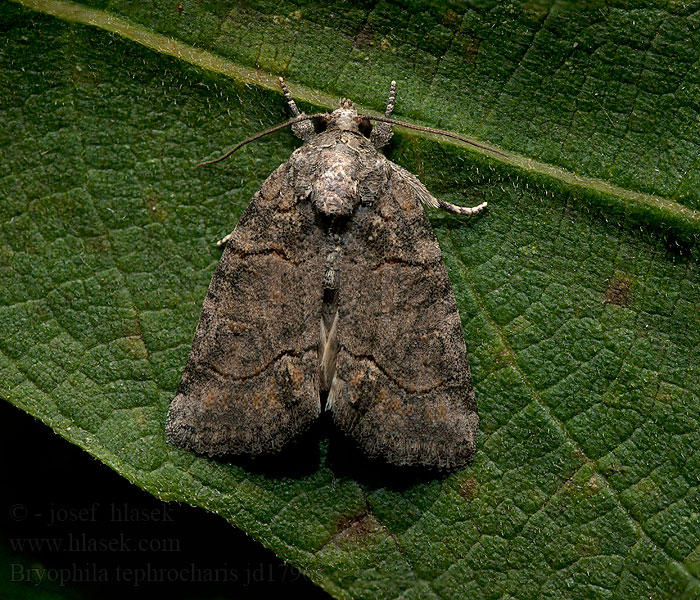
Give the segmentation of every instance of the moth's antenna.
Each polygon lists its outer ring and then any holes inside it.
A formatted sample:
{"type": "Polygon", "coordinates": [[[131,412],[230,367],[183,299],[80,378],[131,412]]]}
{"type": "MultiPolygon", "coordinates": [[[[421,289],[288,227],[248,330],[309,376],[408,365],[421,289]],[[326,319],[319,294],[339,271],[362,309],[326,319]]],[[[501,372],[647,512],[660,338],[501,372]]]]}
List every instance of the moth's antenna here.
{"type": "Polygon", "coordinates": [[[241,147],[266,135],[270,134],[301,121],[327,116],[327,113],[316,113],[311,115],[302,115],[291,119],[285,122],[258,133],[246,139],[239,143],[221,157],[207,161],[200,162],[195,166],[204,166],[216,163],[224,160],[230,156],[241,147]]]}
{"type": "Polygon", "coordinates": [[[507,154],[491,147],[481,144],[463,136],[450,132],[400,121],[392,118],[366,115],[368,119],[376,121],[384,122],[415,130],[436,134],[456,139],[478,148],[486,150],[502,156],[508,156],[507,154]]]}

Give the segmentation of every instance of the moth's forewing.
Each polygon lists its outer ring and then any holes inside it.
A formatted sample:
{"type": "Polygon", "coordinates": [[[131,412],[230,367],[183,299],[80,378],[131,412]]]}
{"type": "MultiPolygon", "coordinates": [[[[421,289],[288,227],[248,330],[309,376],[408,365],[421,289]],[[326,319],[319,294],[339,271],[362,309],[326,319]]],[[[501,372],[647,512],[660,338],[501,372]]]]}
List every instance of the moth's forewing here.
{"type": "Polygon", "coordinates": [[[269,177],[245,210],[224,252],[210,284],[180,387],[170,407],[167,425],[167,439],[180,446],[211,455],[233,453],[254,455],[276,451],[307,427],[319,415],[318,344],[322,291],[319,282],[323,274],[323,263],[318,251],[322,243],[322,234],[314,222],[315,218],[311,204],[295,202],[289,166],[286,162],[269,177]]]}
{"type": "Polygon", "coordinates": [[[358,207],[345,238],[340,270],[342,278],[338,300],[338,353],[335,379],[330,399],[335,423],[349,435],[371,456],[380,456],[394,464],[452,468],[467,464],[474,454],[479,421],[458,311],[439,246],[423,208],[414,190],[403,180],[387,171],[381,191],[374,205],[358,207]]]}

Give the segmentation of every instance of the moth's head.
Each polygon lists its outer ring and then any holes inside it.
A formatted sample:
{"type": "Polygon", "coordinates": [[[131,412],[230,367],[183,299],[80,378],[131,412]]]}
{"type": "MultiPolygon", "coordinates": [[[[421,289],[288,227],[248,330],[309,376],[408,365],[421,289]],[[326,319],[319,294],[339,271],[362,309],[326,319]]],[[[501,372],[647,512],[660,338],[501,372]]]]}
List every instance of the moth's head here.
{"type": "Polygon", "coordinates": [[[338,129],[342,131],[350,131],[358,133],[369,138],[372,128],[371,122],[367,116],[358,114],[353,102],[349,99],[343,98],[340,102],[339,107],[330,114],[323,115],[316,121],[316,132],[319,133],[328,129],[338,129]]]}

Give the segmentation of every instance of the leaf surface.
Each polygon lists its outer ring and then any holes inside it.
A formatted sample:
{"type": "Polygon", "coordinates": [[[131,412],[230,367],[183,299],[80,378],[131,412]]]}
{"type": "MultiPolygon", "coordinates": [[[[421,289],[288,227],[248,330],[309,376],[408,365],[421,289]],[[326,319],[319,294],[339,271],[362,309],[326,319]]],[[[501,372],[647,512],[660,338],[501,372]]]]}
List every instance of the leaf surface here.
{"type": "Polygon", "coordinates": [[[350,4],[181,3],[92,2],[80,3],[29,1],[0,4],[0,137],[5,156],[0,219],[0,394],[141,487],[164,499],[184,501],[213,510],[304,571],[338,598],[700,598],[700,538],[699,499],[700,273],[697,262],[697,168],[696,11],[681,6],[478,3],[447,9],[438,3],[350,4]],[[184,367],[199,311],[220,252],[213,242],[232,230],[246,203],[268,174],[289,155],[298,142],[284,131],[248,146],[221,168],[196,169],[191,165],[286,117],[286,106],[267,71],[287,75],[294,94],[307,109],[331,109],[341,94],[381,112],[390,79],[398,80],[397,116],[471,135],[509,152],[505,160],[402,130],[389,150],[391,158],[421,177],[431,191],[455,203],[489,202],[489,212],[474,221],[432,214],[460,308],[481,418],[479,449],[471,467],[445,477],[377,473],[320,426],[311,439],[272,466],[209,460],[165,444],[164,419],[184,367]]]}

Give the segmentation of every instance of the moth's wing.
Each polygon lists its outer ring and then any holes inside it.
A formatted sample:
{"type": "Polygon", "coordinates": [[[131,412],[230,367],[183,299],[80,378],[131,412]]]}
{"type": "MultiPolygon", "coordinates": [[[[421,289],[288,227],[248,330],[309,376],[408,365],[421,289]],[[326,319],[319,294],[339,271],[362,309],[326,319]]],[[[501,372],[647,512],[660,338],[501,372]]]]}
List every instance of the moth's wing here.
{"type": "Polygon", "coordinates": [[[294,200],[295,169],[285,162],[269,177],[247,207],[229,240],[210,284],[179,390],[170,407],[166,429],[169,440],[179,446],[211,455],[238,453],[254,455],[278,450],[313,421],[320,412],[318,372],[318,332],[322,299],[321,281],[323,265],[318,250],[322,241],[309,202],[294,200]]]}
{"type": "Polygon", "coordinates": [[[375,205],[358,207],[350,227],[341,262],[337,333],[339,349],[334,380],[328,397],[335,423],[371,456],[383,456],[389,463],[447,468],[462,466],[469,462],[475,450],[478,430],[478,416],[458,310],[435,235],[412,185],[392,169],[375,205]]]}

